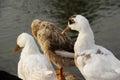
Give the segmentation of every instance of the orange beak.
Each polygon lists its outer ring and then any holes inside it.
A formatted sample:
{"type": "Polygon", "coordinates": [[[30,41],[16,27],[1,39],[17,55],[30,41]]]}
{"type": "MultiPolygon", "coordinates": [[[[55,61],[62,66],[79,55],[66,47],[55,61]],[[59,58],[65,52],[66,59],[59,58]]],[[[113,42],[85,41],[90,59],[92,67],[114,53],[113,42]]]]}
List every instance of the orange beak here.
{"type": "Polygon", "coordinates": [[[21,48],[18,44],[15,49],[14,48],[13,52],[16,52],[20,50],[21,48]]]}
{"type": "Polygon", "coordinates": [[[66,31],[67,32],[71,30],[72,29],[68,26],[65,30],[63,30],[61,34],[64,35],[66,31]]]}

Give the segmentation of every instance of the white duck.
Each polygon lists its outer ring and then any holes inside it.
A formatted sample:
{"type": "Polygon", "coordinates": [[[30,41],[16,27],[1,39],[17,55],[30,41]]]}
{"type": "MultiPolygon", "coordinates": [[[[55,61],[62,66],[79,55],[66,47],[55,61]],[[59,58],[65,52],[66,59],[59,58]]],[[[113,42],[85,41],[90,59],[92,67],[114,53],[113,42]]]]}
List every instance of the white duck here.
{"type": "Polygon", "coordinates": [[[79,33],[76,41],[74,46],[75,56],[74,55],[75,59],[75,63],[77,67],[81,72],[85,78],[87,80],[120,80],[120,62],[112,53],[112,52],[101,46],[95,44],[94,36],[93,32],[90,27],[90,25],[88,21],[84,16],[79,15],[75,15],[70,17],[68,23],[68,27],[61,33],[63,34],[67,31],[71,29],[74,30],[78,31],[79,33]]]}
{"type": "Polygon", "coordinates": [[[26,80],[57,80],[57,77],[51,63],[48,60],[42,53],[41,54],[32,36],[26,33],[23,33],[19,35],[17,39],[17,46],[15,50],[13,51],[15,52],[19,50],[19,49],[23,47],[23,49],[21,53],[20,60],[18,64],[18,75],[21,79],[26,80]]]}

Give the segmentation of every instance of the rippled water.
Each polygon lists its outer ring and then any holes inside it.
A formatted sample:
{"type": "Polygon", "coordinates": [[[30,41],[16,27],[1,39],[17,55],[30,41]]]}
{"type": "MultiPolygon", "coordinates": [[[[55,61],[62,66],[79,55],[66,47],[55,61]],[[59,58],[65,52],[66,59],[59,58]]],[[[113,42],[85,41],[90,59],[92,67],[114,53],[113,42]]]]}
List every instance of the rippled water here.
{"type": "MultiPolygon", "coordinates": [[[[120,59],[120,14],[120,1],[118,0],[0,0],[0,70],[5,70],[14,74],[16,74],[17,67],[17,63],[19,59],[19,54],[17,54],[21,52],[16,53],[12,53],[11,50],[15,47],[16,43],[16,39],[18,35],[19,34],[23,32],[27,32],[31,34],[31,30],[30,26],[32,21],[33,20],[37,18],[43,20],[50,21],[62,28],[65,28],[67,24],[67,18],[74,14],[81,14],[87,17],[90,22],[92,28],[95,34],[95,37],[96,43],[102,45],[107,48],[111,50],[116,56],[116,57],[120,59]]],[[[75,32],[71,32],[70,34],[74,39],[75,40],[77,36],[77,33],[75,32]]],[[[71,69],[74,72],[79,74],[79,73],[75,71],[77,70],[71,69]]]]}

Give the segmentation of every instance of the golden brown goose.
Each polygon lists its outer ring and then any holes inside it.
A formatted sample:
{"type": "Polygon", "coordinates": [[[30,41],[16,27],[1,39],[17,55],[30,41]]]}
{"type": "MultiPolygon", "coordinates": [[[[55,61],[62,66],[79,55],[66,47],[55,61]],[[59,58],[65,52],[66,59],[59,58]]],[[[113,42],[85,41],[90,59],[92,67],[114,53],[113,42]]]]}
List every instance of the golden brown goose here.
{"type": "Polygon", "coordinates": [[[45,21],[40,21],[39,19],[35,19],[35,21],[34,19],[31,25],[32,31],[32,33],[33,35],[38,42],[41,48],[44,53],[48,58],[51,62],[59,68],[59,70],[57,70],[57,74],[60,74],[59,80],[63,80],[61,79],[62,77],[60,76],[63,76],[62,72],[64,67],[68,67],[76,65],[74,63],[74,52],[73,47],[74,49],[74,44],[71,39],[66,33],[63,36],[61,33],[62,31],[63,30],[57,27],[53,23],[45,21]]]}

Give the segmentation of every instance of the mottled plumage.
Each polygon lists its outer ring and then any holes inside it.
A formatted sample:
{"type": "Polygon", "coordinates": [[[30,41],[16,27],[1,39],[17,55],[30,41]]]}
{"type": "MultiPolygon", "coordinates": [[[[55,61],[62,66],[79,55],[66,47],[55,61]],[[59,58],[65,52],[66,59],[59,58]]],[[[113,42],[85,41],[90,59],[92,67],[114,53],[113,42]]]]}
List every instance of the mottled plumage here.
{"type": "Polygon", "coordinates": [[[63,67],[74,66],[74,53],[73,55],[74,49],[73,51],[74,44],[71,39],[67,34],[63,35],[61,34],[62,30],[62,29],[59,28],[54,25],[53,23],[45,21],[41,21],[37,19],[33,21],[31,26],[32,30],[32,33],[35,38],[38,42],[42,50],[45,54],[50,60],[54,64],[58,67],[60,68],[63,67]],[[65,52],[65,54],[69,53],[67,58],[67,56],[66,55],[65,57],[63,53],[65,52]],[[56,52],[59,51],[60,53],[60,54],[56,52]],[[73,57],[69,57],[70,55],[73,57]]]}

